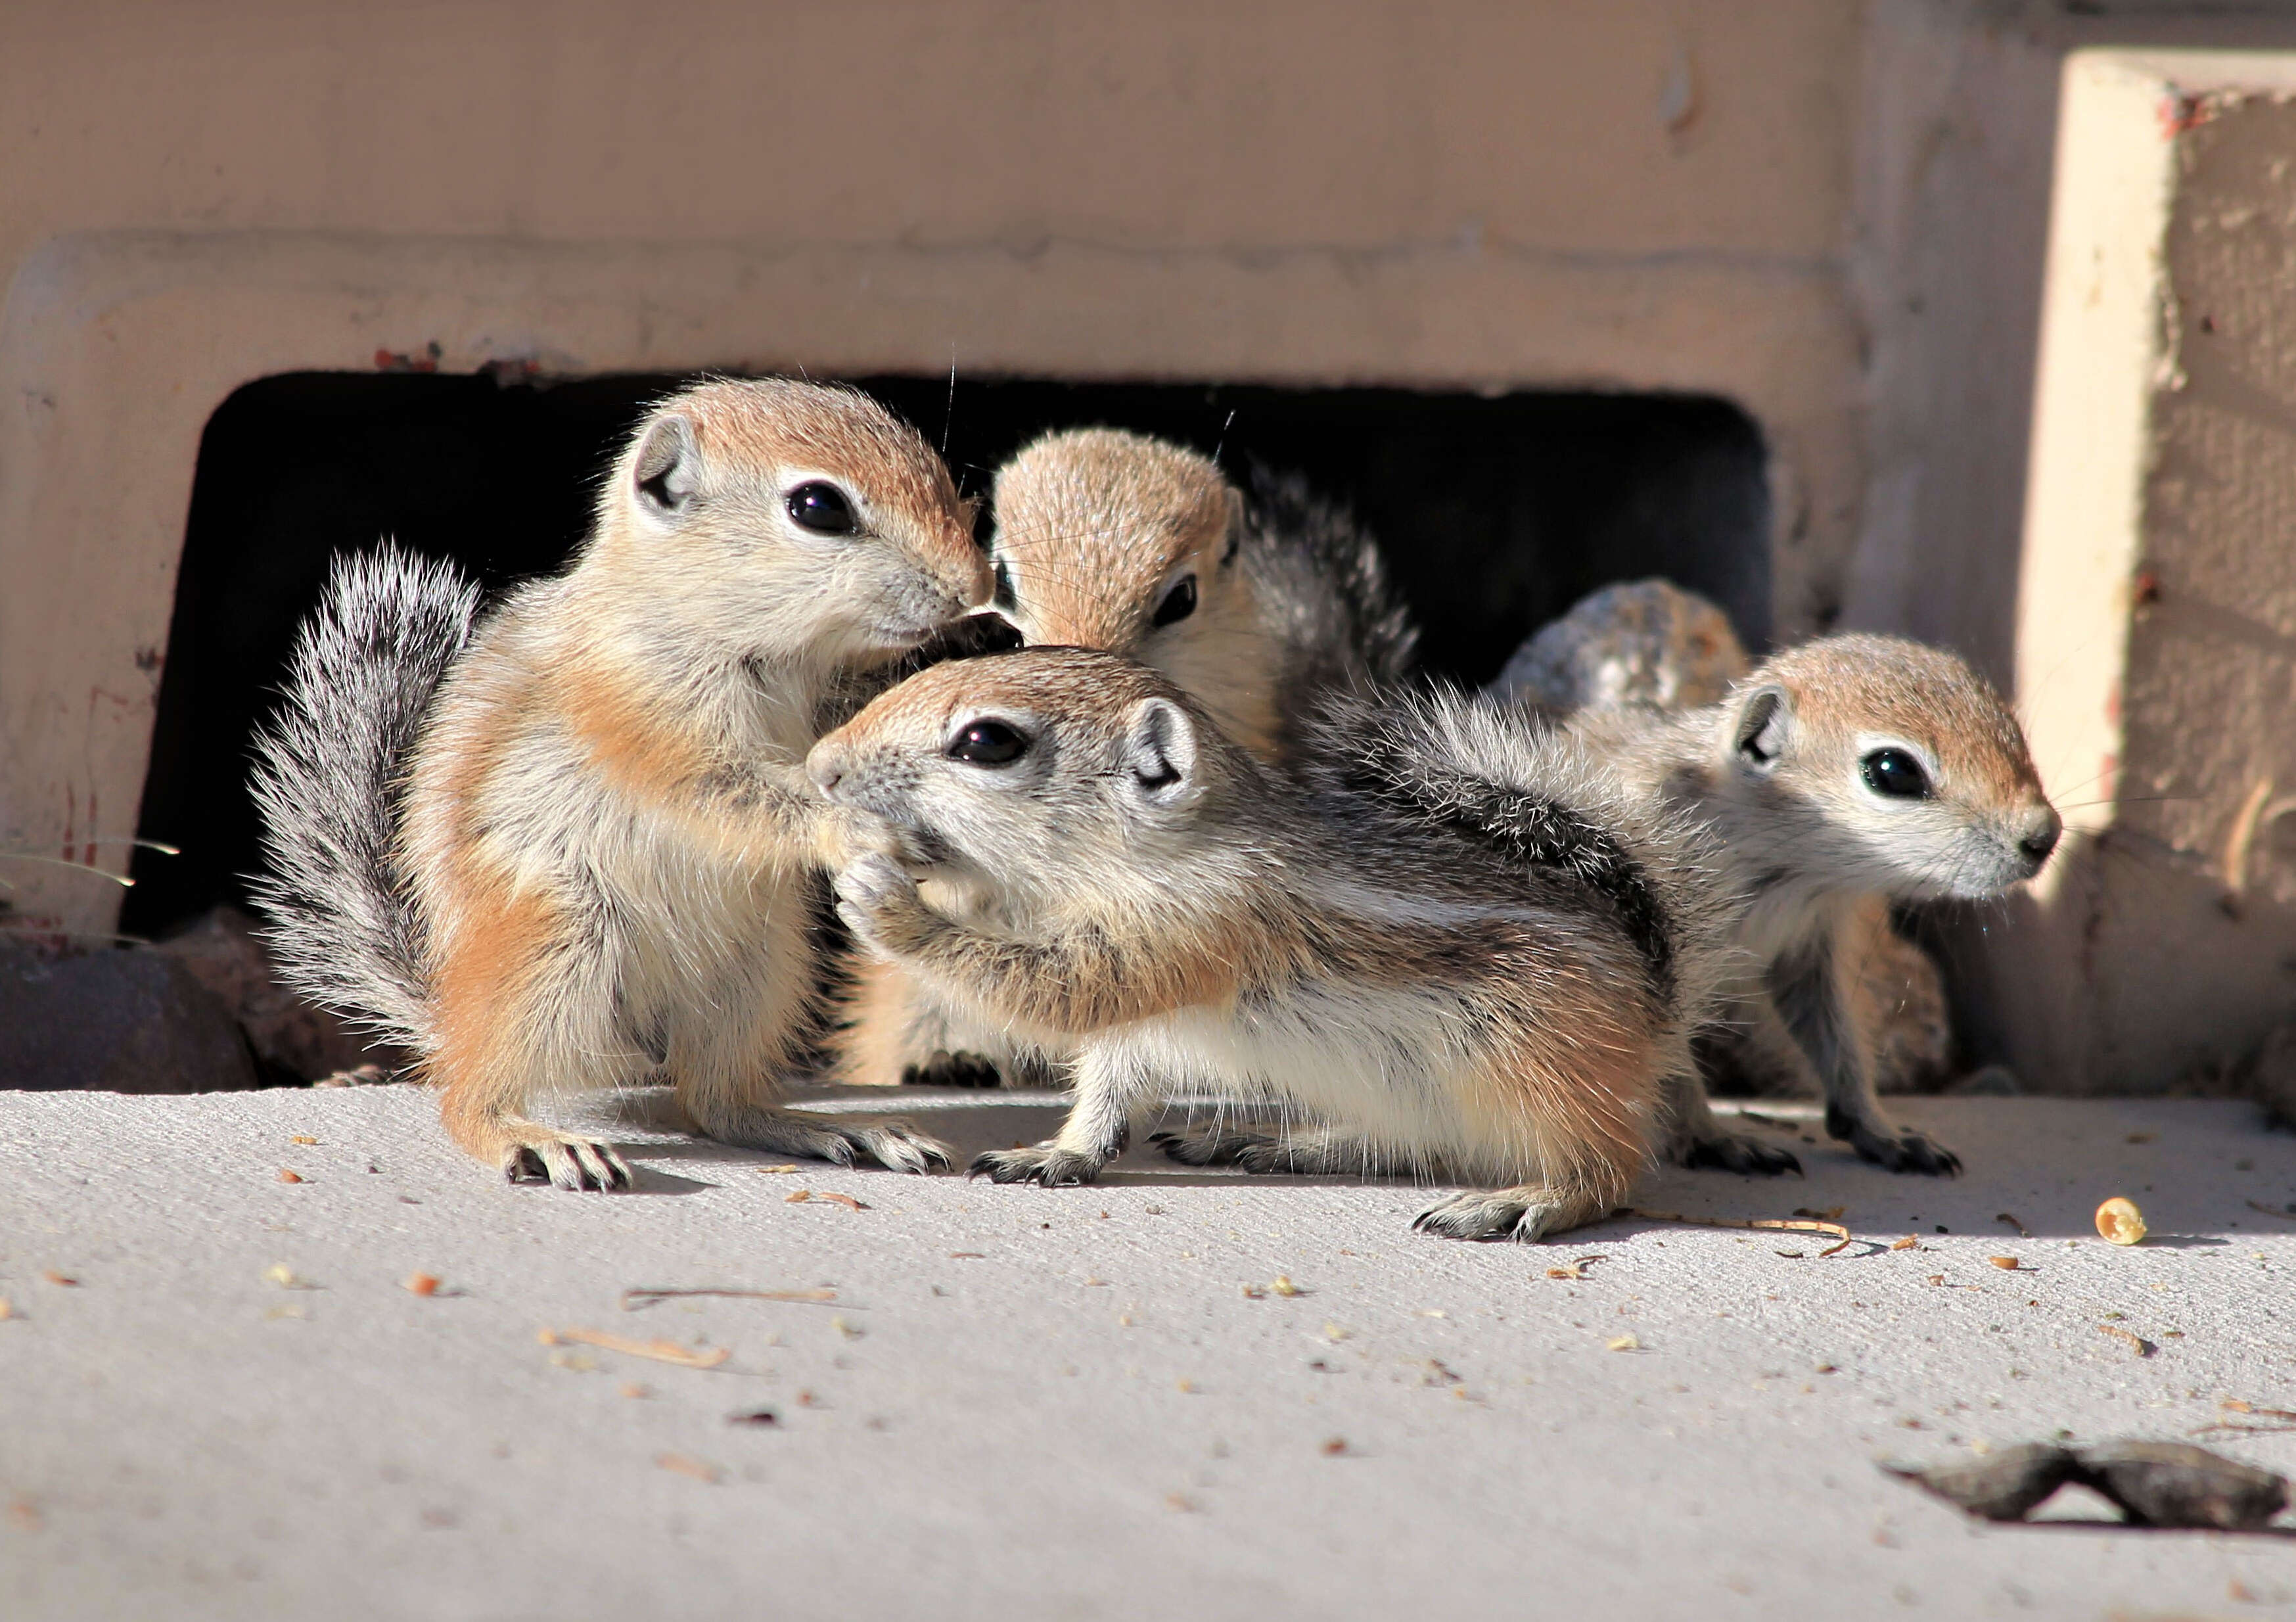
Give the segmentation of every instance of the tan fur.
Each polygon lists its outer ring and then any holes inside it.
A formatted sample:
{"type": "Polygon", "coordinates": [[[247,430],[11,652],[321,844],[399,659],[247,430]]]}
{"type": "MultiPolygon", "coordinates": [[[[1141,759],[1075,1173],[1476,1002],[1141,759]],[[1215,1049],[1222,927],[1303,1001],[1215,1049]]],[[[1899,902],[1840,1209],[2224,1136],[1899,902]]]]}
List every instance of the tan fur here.
{"type": "Polygon", "coordinates": [[[554,682],[565,725],[602,778],[616,791],[640,801],[670,805],[694,794],[710,763],[703,740],[693,736],[675,717],[645,711],[641,695],[603,659],[581,659],[554,682]]]}
{"type": "Polygon", "coordinates": [[[1264,761],[1276,758],[1280,721],[1277,699],[1279,644],[1261,617],[1248,572],[1239,566],[1242,497],[1209,459],[1169,443],[1120,430],[1100,429],[1050,434],[1026,447],[998,471],[994,488],[996,561],[1006,570],[1014,603],[1007,611],[1029,645],[1078,646],[1127,654],[1163,671],[1202,704],[1228,736],[1264,761]],[[1193,613],[1169,627],[1155,627],[1152,617],[1168,585],[1193,575],[1199,598],[1193,613]]]}
{"type": "MultiPolygon", "coordinates": [[[[992,494],[997,525],[991,553],[1001,573],[1000,602],[1028,645],[1082,647],[1127,654],[1162,671],[1204,708],[1226,734],[1266,763],[1279,759],[1283,741],[1283,645],[1242,558],[1243,499],[1210,460],[1169,442],[1109,428],[1048,433],[1022,449],[998,470],[992,494]],[[1160,627],[1154,624],[1158,606],[1183,578],[1193,582],[1196,606],[1185,618],[1160,627]]],[[[1029,1059],[992,1029],[966,1028],[897,971],[872,971],[840,1003],[840,1029],[832,1039],[832,1069],[841,1081],[888,1085],[937,1060],[930,1040],[904,1040],[903,1032],[960,1040],[1018,1081],[1030,1073],[1029,1059]]]]}
{"type": "Polygon", "coordinates": [[[507,1052],[529,1012],[527,1003],[548,946],[563,925],[538,895],[518,899],[487,893],[465,883],[462,889],[470,922],[455,934],[433,985],[438,1009],[436,1045],[425,1060],[424,1073],[444,1085],[443,1118],[450,1133],[465,1150],[483,1159],[498,1164],[520,1137],[537,1126],[518,1114],[526,1100],[517,1065],[507,1052]]]}
{"type": "MultiPolygon", "coordinates": [[[[975,1166],[1002,1179],[1086,1180],[1113,1154],[1133,1113],[1176,1081],[1205,1078],[1316,1111],[1330,1129],[1259,1142],[1250,1152],[1516,1184],[1435,1207],[1428,1224],[1462,1235],[1535,1237],[1593,1219],[1621,1197],[1649,1151],[1664,1076],[1689,1068],[1688,1032],[1711,971],[1696,906],[1675,916],[1685,989],[1657,1012],[1644,963],[1602,903],[1567,884],[1536,890],[1473,847],[1432,840],[1390,818],[1310,799],[1226,739],[1193,698],[1154,670],[1103,653],[1056,647],[936,667],[882,697],[814,749],[808,771],[845,817],[836,859],[840,911],[861,940],[922,978],[935,994],[1075,1054],[1078,1100],[1059,1137],[1034,1150],[988,1156],[975,1166]],[[984,719],[1037,741],[1010,766],[974,766],[949,753],[984,719]],[[927,898],[942,881],[986,899],[958,917],[927,898]]],[[[1694,848],[1667,844],[1667,855],[1694,874],[1694,848]]]]}
{"type": "MultiPolygon", "coordinates": [[[[1874,1096],[1888,1004],[1864,986],[1888,901],[1988,900],[2033,875],[2046,859],[2060,829],[2010,709],[1967,664],[1948,652],[1898,638],[1846,635],[1820,640],[1775,656],[1747,676],[1721,703],[1681,714],[1581,711],[1570,725],[1629,778],[1712,823],[1734,887],[1742,899],[1737,934],[1750,967],[1725,1012],[1726,1040],[1743,1044],[1757,1075],[1784,1075],[1827,1098],[1829,1131],[1890,1168],[1949,1173],[1959,1167],[1951,1151],[1890,1122],[1874,1096]],[[1865,776],[1865,763],[1882,749],[1907,753],[1919,761],[1928,792],[1910,797],[1881,794],[1865,776]]],[[[1682,1153],[1728,1164],[1737,1142],[1713,1125],[1702,1091],[1691,1085],[1677,1100],[1682,1153]]]]}
{"type": "Polygon", "coordinates": [[[627,1180],[610,1149],[536,1126],[523,1113],[538,1093],[610,1085],[664,1070],[700,1129],[729,1141],[849,1157],[857,1150],[914,1167],[937,1151],[897,1126],[855,1128],[772,1108],[802,1031],[811,983],[806,909],[814,814],[800,762],[854,675],[885,664],[988,596],[991,582],[947,471],[917,435],[861,396],[791,382],[709,383],[670,397],[643,423],[603,492],[594,537],[569,574],[524,589],[483,626],[426,717],[401,828],[402,864],[427,939],[434,1026],[422,1060],[457,1142],[516,1175],[538,1168],[570,1187],[627,1180]],[[790,516],[790,491],[822,480],[844,492],[862,520],[857,534],[817,534],[790,516]]]}
{"type": "MultiPolygon", "coordinates": [[[[1611,585],[1587,594],[1523,644],[1487,692],[1555,713],[1638,705],[1675,712],[1720,701],[1752,666],[1724,610],[1711,602],[1660,578],[1611,585]]],[[[1875,1085],[1880,1092],[1918,1091],[1942,1080],[1954,1052],[1942,977],[1928,953],[1895,932],[1886,900],[1877,895],[1844,922],[1843,953],[1857,968],[1853,995],[1860,1020],[1872,1034],[1875,1085]]],[[[1763,1064],[1751,1042],[1728,1043],[1717,1060],[1758,1091],[1792,1091],[1808,1067],[1763,1064]]]]}

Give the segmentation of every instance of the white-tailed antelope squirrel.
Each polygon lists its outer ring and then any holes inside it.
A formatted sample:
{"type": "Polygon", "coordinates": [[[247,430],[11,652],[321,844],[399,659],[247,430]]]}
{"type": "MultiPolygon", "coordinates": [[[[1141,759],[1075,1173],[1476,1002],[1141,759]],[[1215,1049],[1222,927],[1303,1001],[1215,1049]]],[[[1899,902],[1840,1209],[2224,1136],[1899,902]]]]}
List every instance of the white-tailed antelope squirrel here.
{"type": "Polygon", "coordinates": [[[1134,1116],[1184,1080],[1312,1111],[1323,1129],[1193,1141],[1203,1157],[1303,1168],[1437,1174],[1508,1186],[1464,1192],[1429,1208],[1419,1225],[1456,1238],[1536,1238],[1605,1216],[1645,1164],[1669,1079],[1685,1074],[1726,926],[1694,827],[1623,792],[1567,738],[1502,706],[1436,698],[1382,710],[1364,703],[1363,762],[1324,790],[1302,787],[1227,739],[1193,697],[1150,668],[1099,651],[1045,647],[932,668],[887,693],[814,748],[808,771],[849,821],[832,824],[849,843],[834,881],[840,913],[859,938],[980,1015],[1074,1053],[1077,1102],[1056,1139],[973,1163],[997,1182],[1086,1183],[1123,1147],[1134,1116]],[[1442,783],[1467,780],[1463,762],[1504,755],[1508,769],[1474,778],[1469,804],[1421,791],[1424,761],[1442,783]]]}
{"type": "MultiPolygon", "coordinates": [[[[1724,610],[1708,599],[1660,578],[1611,584],[1589,594],[1526,642],[1487,692],[1562,714],[1586,708],[1643,705],[1675,711],[1718,702],[1752,664],[1724,610]]],[[[1872,1040],[1875,1086],[1881,1092],[1923,1090],[1944,1079],[1953,1059],[1952,1028],[1942,975],[1928,953],[1896,930],[1886,899],[1876,896],[1857,910],[1845,925],[1843,948],[1861,969],[1856,986],[1857,1018],[1872,1040]]],[[[1807,1077],[1804,1066],[1781,1071],[1727,1029],[1717,1028],[1700,1044],[1707,1073],[1727,1072],[1760,1092],[1791,1092],[1807,1077]]]]}
{"type": "MultiPolygon", "coordinates": [[[[1397,681],[1408,671],[1417,637],[1408,614],[1391,594],[1375,545],[1341,510],[1312,496],[1297,479],[1257,472],[1249,499],[1206,456],[1156,438],[1105,428],[1056,431],[1031,442],[998,469],[992,491],[996,605],[1029,644],[1084,647],[1127,654],[1161,670],[1204,707],[1226,733],[1264,762],[1281,762],[1296,748],[1299,726],[1320,692],[1397,681]]],[[[849,1082],[1057,1082],[1057,1061],[1031,1045],[959,1019],[898,965],[860,955],[849,963],[841,1028],[831,1038],[835,1072],[849,1082]]]]}
{"type": "Polygon", "coordinates": [[[1519,648],[1486,691],[1496,696],[1560,710],[1638,704],[1675,710],[1718,701],[1751,664],[1726,613],[1711,601],[1659,578],[1607,585],[1580,598],[1564,615],[1542,627],[1519,648]]]}
{"type": "MultiPolygon", "coordinates": [[[[1737,937],[1750,971],[1727,994],[1718,1036],[1749,1050],[1760,1071],[1793,1076],[1825,1100],[1827,1130],[1866,1159],[1893,1170],[1950,1175],[1960,1167],[1951,1151],[1888,1119],[1874,1094],[1874,997],[1859,994],[1863,951],[1885,903],[1994,898],[2038,872],[2057,843],[2061,821],[2042,791],[2019,725],[1997,695],[1964,661],[1946,651],[1895,637],[1852,635],[1820,639],[1775,656],[1749,673],[1721,702],[1678,714],[1636,708],[1579,710],[1567,725],[1628,780],[1708,823],[1718,835],[1728,887],[1741,898],[1737,937]]],[[[1788,1168],[1790,1155],[1720,1129],[1694,1085],[1678,1101],[1676,1151],[1689,1162],[1757,1172],[1788,1168]]]]}
{"type": "Polygon", "coordinates": [[[516,1179],[543,1177],[567,1188],[627,1186],[630,1174],[612,1148],[529,1118],[538,1095],[665,1075],[696,1128],[729,1143],[919,1170],[947,1154],[902,1124],[852,1122],[774,1107],[802,1038],[815,980],[808,929],[816,812],[801,766],[816,738],[859,702],[858,683],[991,595],[992,577],[946,468],[917,432],[857,392],[781,381],[707,382],[668,397],[645,417],[600,491],[594,530],[567,573],[522,587],[471,631],[475,598],[448,576],[389,561],[348,568],[299,648],[283,715],[264,744],[258,782],[272,872],[266,897],[288,977],[312,996],[366,1020],[416,1055],[456,1142],[516,1179]]]}

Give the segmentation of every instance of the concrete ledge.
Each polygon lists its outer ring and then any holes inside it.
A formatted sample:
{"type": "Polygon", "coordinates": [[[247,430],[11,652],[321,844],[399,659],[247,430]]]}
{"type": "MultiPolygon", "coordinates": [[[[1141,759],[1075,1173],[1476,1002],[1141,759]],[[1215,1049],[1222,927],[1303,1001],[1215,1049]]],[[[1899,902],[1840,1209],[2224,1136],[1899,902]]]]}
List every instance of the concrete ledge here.
{"type": "MultiPolygon", "coordinates": [[[[0,1094],[0,1612],[17,1619],[78,1617],[1177,1617],[2069,1615],[2226,1610],[2229,1595],[2296,1602],[2284,1539],[1973,1525],[1874,1471],[1877,1455],[1934,1459],[2047,1436],[2181,1438],[2223,1418],[2220,1399],[2296,1408],[2296,1223],[2256,1210],[2296,1200],[2296,1137],[2261,1133],[2248,1105],[1981,1098],[1896,1103],[1964,1152],[1970,1173],[1949,1184],[1890,1177],[1800,1141],[1808,1181],[1655,1175],[1636,1198],[1644,1208],[1744,1217],[1838,1205],[1863,1242],[1830,1259],[1803,1238],[1620,1221],[1541,1247],[1461,1247],[1407,1232],[1425,1193],[1406,1186],[1181,1174],[1135,1154],[1102,1187],[1052,1192],[771,1162],[627,1123],[612,1131],[645,1173],[640,1192],[611,1199],[498,1184],[449,1149],[422,1093],[390,1087],[176,1098],[0,1094]],[[547,1327],[727,1348],[709,1371],[536,1339],[547,1327]],[[688,1298],[623,1312],[625,1288],[702,1285],[836,1291],[833,1303],[688,1298]],[[2135,1250],[2097,1241],[2089,1214],[2113,1192],[2138,1200],[2156,1237],[2135,1250]],[[854,1194],[867,1208],[787,1198],[796,1189],[854,1194]],[[418,1271],[444,1281],[427,1299],[400,1287],[418,1271]],[[1246,1296],[1283,1274],[1306,1293],[1246,1296]],[[1592,1256],[1580,1282],[1546,1271],[1592,1256]]],[[[865,1102],[916,1114],[968,1149],[1038,1135],[1053,1115],[1041,1099],[905,1094],[865,1102]]],[[[2253,1463],[2296,1470],[2296,1432],[2202,1438],[2253,1463]]]]}

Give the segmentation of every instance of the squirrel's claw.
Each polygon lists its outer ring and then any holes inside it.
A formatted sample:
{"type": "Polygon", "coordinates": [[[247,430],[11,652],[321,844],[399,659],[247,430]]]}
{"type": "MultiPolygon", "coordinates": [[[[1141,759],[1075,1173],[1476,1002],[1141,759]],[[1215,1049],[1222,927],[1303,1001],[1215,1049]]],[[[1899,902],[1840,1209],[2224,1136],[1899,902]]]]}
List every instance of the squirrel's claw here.
{"type": "Polygon", "coordinates": [[[543,1183],[570,1191],[625,1192],[634,1184],[634,1175],[618,1152],[606,1143],[566,1135],[555,1135],[515,1144],[503,1162],[506,1179],[514,1183],[543,1183]]]}
{"type": "Polygon", "coordinates": [[[1094,1157],[1044,1144],[1006,1151],[988,1151],[976,1157],[968,1168],[968,1177],[986,1176],[998,1184],[1033,1182],[1048,1188],[1084,1184],[1095,1180],[1104,1162],[1094,1157]]]}

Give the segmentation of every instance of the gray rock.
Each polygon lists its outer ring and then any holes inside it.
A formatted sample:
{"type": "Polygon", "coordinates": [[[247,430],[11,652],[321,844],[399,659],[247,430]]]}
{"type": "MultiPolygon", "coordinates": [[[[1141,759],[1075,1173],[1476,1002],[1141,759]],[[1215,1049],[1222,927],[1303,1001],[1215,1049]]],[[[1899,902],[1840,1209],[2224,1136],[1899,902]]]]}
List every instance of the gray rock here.
{"type": "Polygon", "coordinates": [[[219,1000],[243,1028],[258,1061],[300,1079],[312,1080],[357,1069],[374,1061],[394,1064],[398,1056],[374,1053],[336,1016],[307,1002],[279,982],[251,918],[232,907],[217,907],[154,948],[179,962],[219,1000]]]}
{"type": "Polygon", "coordinates": [[[1915,1484],[1976,1517],[1996,1521],[2018,1521],[2080,1473],[2080,1465],[2070,1450],[2051,1444],[2027,1444],[1999,1450],[1985,1457],[1926,1467],[1883,1462],[1880,1467],[1887,1473],[1915,1484]]]}
{"type": "Polygon", "coordinates": [[[136,1094],[182,1094],[254,1088],[260,1081],[248,1043],[226,1005],[179,960],[145,947],[59,956],[12,942],[0,944],[0,1088],[40,1091],[86,1090],[136,1094]]]}
{"type": "Polygon", "coordinates": [[[2289,1503],[2288,1483],[2284,1477],[2185,1443],[2122,1441],[2082,1449],[2078,1454],[2082,1481],[2121,1506],[2134,1524],[2166,1528],[2255,1530],[2267,1525],[2289,1503]]]}
{"type": "Polygon", "coordinates": [[[1958,1461],[1926,1468],[1883,1462],[1883,1470],[1923,1487],[1977,1517],[1997,1521],[2019,1521],[2068,1482],[2090,1487],[2121,1508],[2133,1526],[2251,1532],[2266,1527],[2288,1503],[2288,1481],[2278,1475],[2182,1442],[2116,1441],[2075,1451],[2047,1444],[2012,1446],[1975,1461],[1958,1461]]]}
{"type": "Polygon", "coordinates": [[[2021,1096],[2024,1091],[2014,1071],[2005,1065],[1996,1063],[1984,1066],[1954,1081],[1941,1089],[1944,1094],[1953,1096],[2021,1096]]]}

